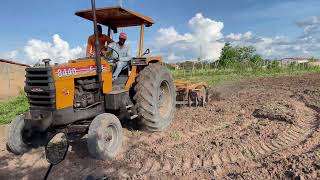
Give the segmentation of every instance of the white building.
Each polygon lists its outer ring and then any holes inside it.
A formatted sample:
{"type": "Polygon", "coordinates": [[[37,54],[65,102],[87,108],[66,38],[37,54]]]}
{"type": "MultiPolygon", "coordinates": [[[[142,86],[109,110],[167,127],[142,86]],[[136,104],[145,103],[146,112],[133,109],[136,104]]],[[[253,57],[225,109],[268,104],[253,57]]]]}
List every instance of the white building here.
{"type": "Polygon", "coordinates": [[[307,63],[309,62],[309,58],[303,58],[294,57],[290,58],[287,58],[281,59],[282,64],[287,65],[292,64],[290,63],[300,64],[307,63]]]}

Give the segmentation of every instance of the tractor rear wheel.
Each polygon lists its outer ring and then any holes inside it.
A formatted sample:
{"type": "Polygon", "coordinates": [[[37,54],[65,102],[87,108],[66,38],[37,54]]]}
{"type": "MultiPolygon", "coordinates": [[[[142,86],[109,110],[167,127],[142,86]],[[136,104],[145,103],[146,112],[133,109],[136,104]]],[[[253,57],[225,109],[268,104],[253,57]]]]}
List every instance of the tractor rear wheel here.
{"type": "Polygon", "coordinates": [[[150,64],[142,70],[139,74],[137,79],[137,83],[135,87],[135,97],[134,95],[135,106],[138,113],[138,117],[145,129],[152,132],[157,131],[161,131],[168,127],[172,121],[174,116],[176,103],[176,91],[172,76],[168,69],[160,64],[156,63],[157,64],[150,64]]]}
{"type": "Polygon", "coordinates": [[[27,152],[32,148],[24,142],[23,137],[23,131],[25,123],[24,122],[24,115],[18,115],[15,120],[12,121],[9,127],[8,138],[7,145],[7,149],[11,152],[17,155],[21,155],[27,152]]]}
{"type": "Polygon", "coordinates": [[[89,127],[87,143],[88,149],[91,156],[97,159],[104,160],[110,160],[115,158],[121,147],[122,143],[123,136],[122,132],[122,128],[121,124],[119,120],[115,115],[107,113],[97,115],[91,123],[89,127]]]}

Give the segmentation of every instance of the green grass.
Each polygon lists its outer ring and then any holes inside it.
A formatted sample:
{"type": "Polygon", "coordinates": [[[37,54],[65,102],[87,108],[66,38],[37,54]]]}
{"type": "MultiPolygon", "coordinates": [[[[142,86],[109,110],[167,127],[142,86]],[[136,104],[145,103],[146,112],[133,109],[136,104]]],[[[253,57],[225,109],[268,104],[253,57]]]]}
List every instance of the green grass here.
{"type": "Polygon", "coordinates": [[[195,70],[194,72],[181,70],[171,70],[175,80],[176,79],[183,80],[187,80],[193,82],[205,82],[212,86],[213,85],[217,85],[226,82],[233,81],[237,81],[245,79],[250,79],[262,77],[274,77],[292,75],[299,75],[303,74],[310,73],[320,72],[320,68],[316,67],[309,68],[283,68],[267,69],[251,70],[253,69],[244,70],[222,69],[195,70]]]}
{"type": "Polygon", "coordinates": [[[21,95],[15,98],[8,100],[9,101],[0,102],[0,124],[7,124],[9,123],[18,115],[28,111],[29,107],[28,101],[26,96],[24,95],[26,94],[21,94],[21,95]]]}

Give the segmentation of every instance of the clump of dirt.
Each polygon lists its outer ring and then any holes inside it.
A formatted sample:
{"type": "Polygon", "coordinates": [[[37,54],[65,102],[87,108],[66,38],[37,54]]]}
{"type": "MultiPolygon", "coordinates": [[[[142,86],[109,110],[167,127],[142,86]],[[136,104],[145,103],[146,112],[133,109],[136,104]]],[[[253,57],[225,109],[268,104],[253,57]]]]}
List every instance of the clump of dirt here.
{"type": "Polygon", "coordinates": [[[274,120],[286,122],[292,124],[294,123],[296,112],[293,106],[283,102],[272,102],[261,106],[258,108],[253,112],[253,116],[257,118],[265,118],[270,120],[274,120]]]}
{"type": "Polygon", "coordinates": [[[285,179],[318,179],[320,174],[320,161],[315,153],[311,152],[309,152],[304,154],[298,155],[292,155],[286,158],[279,160],[271,160],[272,158],[268,158],[264,160],[262,160],[262,164],[264,164],[270,173],[271,171],[274,178],[285,179]]]}
{"type": "Polygon", "coordinates": [[[299,94],[299,95],[302,100],[306,103],[306,105],[315,109],[318,111],[320,111],[320,89],[316,88],[317,89],[307,89],[303,91],[304,92],[299,94]]]}

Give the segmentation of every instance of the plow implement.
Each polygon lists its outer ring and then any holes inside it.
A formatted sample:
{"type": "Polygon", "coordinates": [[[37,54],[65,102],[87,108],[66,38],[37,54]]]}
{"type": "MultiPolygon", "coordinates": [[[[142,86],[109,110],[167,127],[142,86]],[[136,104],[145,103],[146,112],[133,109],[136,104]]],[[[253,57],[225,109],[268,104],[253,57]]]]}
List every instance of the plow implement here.
{"type": "Polygon", "coordinates": [[[192,83],[188,81],[184,81],[178,80],[179,81],[175,81],[177,95],[176,99],[177,103],[177,105],[186,105],[190,107],[191,106],[196,106],[194,107],[202,106],[202,107],[206,105],[209,99],[208,92],[208,86],[207,84],[202,82],[200,83],[192,83]]]}

